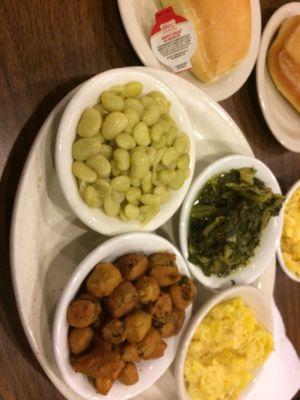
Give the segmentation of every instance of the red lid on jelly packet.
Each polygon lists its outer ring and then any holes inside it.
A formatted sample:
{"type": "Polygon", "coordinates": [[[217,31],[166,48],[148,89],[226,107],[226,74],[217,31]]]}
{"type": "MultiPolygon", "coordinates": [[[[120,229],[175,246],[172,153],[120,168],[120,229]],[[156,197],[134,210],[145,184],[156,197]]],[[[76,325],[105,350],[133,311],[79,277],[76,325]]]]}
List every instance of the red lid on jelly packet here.
{"type": "Polygon", "coordinates": [[[152,49],[157,59],[162,63],[170,68],[174,72],[180,72],[191,69],[191,59],[196,47],[196,35],[192,24],[185,18],[179,15],[175,14],[172,6],[158,11],[155,16],[156,21],[151,31],[151,38],[150,40],[152,49]]]}

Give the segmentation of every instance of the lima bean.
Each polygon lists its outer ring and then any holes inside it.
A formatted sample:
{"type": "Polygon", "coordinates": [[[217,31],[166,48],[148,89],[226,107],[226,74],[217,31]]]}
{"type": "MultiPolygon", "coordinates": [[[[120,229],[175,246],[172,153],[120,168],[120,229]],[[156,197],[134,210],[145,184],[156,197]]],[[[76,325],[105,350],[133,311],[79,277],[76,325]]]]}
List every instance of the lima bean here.
{"type": "Polygon", "coordinates": [[[140,198],[140,200],[144,205],[155,206],[159,205],[161,201],[159,196],[158,195],[150,194],[143,194],[140,198]]]}
{"type": "Polygon", "coordinates": [[[114,111],[123,111],[125,107],[124,101],[120,96],[115,93],[111,91],[103,91],[101,95],[101,102],[104,108],[109,111],[113,112],[114,111]]]}
{"type": "Polygon", "coordinates": [[[124,149],[127,150],[133,149],[136,145],[134,138],[129,134],[127,133],[119,133],[121,134],[117,135],[115,139],[117,144],[119,147],[124,149]]]}
{"type": "Polygon", "coordinates": [[[131,133],[134,127],[140,120],[140,116],[136,109],[132,108],[127,108],[124,110],[124,114],[127,116],[128,120],[128,123],[126,129],[125,127],[125,132],[127,133],[131,133]]]}
{"type": "Polygon", "coordinates": [[[86,160],[86,164],[91,168],[102,178],[108,178],[110,175],[111,171],[111,167],[110,163],[102,154],[98,154],[98,155],[91,157],[86,160]]]}
{"type": "Polygon", "coordinates": [[[157,91],[152,91],[154,92],[151,92],[147,95],[150,97],[156,102],[159,107],[161,111],[161,113],[168,113],[170,108],[171,104],[161,92],[157,91]]]}
{"type": "Polygon", "coordinates": [[[82,197],[87,205],[92,208],[98,208],[101,206],[102,202],[102,200],[99,195],[96,189],[92,186],[88,186],[85,190],[82,197]]]}
{"type": "Polygon", "coordinates": [[[124,212],[126,216],[127,216],[129,220],[135,220],[139,218],[140,212],[139,207],[133,204],[127,204],[124,209],[124,212]]]}
{"type": "Polygon", "coordinates": [[[132,108],[136,110],[140,118],[145,109],[142,103],[138,100],[134,98],[129,98],[125,100],[125,108],[132,108]]]}
{"type": "Polygon", "coordinates": [[[176,178],[176,173],[174,170],[170,170],[164,169],[158,172],[158,180],[163,184],[167,185],[171,182],[176,178]]]}
{"type": "Polygon", "coordinates": [[[121,204],[124,201],[125,197],[125,193],[120,191],[115,190],[113,191],[112,191],[111,195],[113,199],[117,202],[121,204]]]}
{"type": "Polygon", "coordinates": [[[153,206],[145,205],[140,207],[140,220],[144,225],[151,221],[159,211],[159,206],[153,206]]]}
{"type": "Polygon", "coordinates": [[[74,161],[72,164],[72,172],[75,177],[81,180],[86,182],[91,183],[95,182],[97,178],[97,174],[88,166],[83,162],[79,161],[74,161]]]}
{"type": "Polygon", "coordinates": [[[148,155],[144,151],[138,150],[131,154],[131,175],[136,178],[142,178],[146,175],[149,170],[150,166],[150,163],[148,155]]]}
{"type": "Polygon", "coordinates": [[[142,194],[142,192],[140,188],[136,187],[130,187],[126,193],[125,196],[127,201],[132,204],[137,205],[142,194]]]}
{"type": "Polygon", "coordinates": [[[184,153],[185,154],[180,155],[177,160],[177,168],[184,171],[189,169],[190,159],[190,158],[188,154],[184,153]]]}
{"type": "Polygon", "coordinates": [[[109,216],[114,217],[115,217],[119,214],[120,210],[120,204],[113,199],[112,196],[109,195],[104,198],[104,202],[103,204],[105,213],[109,216]]]}
{"type": "Polygon", "coordinates": [[[133,129],[133,137],[136,143],[140,146],[148,146],[150,143],[151,142],[149,133],[149,129],[146,123],[142,121],[136,124],[133,129]]]}
{"type": "Polygon", "coordinates": [[[106,180],[102,178],[98,178],[94,185],[99,194],[100,197],[103,198],[111,194],[111,188],[110,183],[106,180]]]}
{"type": "Polygon", "coordinates": [[[174,146],[177,150],[179,154],[188,153],[190,148],[190,144],[189,137],[185,134],[184,133],[177,137],[174,142],[174,146]]]}
{"type": "Polygon", "coordinates": [[[142,121],[146,123],[150,127],[157,123],[161,114],[161,112],[159,106],[156,104],[152,104],[143,112],[142,117],[142,121]]]}
{"type": "MultiPolygon", "coordinates": [[[[163,155],[162,160],[163,165],[168,166],[169,166],[176,161],[178,157],[178,153],[175,147],[170,147],[166,149],[163,155]]],[[[176,168],[176,163],[175,166],[176,168]]]]}
{"type": "Polygon", "coordinates": [[[176,174],[175,178],[171,181],[169,182],[168,187],[172,190],[177,190],[183,186],[185,179],[185,175],[184,171],[178,170],[176,170],[175,173],[176,174]]]}
{"type": "Polygon", "coordinates": [[[112,190],[116,191],[127,192],[130,187],[130,179],[128,176],[120,175],[122,176],[115,177],[111,180],[111,184],[112,190]]]}
{"type": "Polygon", "coordinates": [[[140,82],[134,81],[130,82],[128,82],[124,87],[124,95],[128,98],[139,96],[142,92],[143,88],[143,86],[140,82]]]}
{"type": "Polygon", "coordinates": [[[102,144],[100,150],[100,152],[98,152],[106,158],[106,159],[110,160],[112,158],[113,150],[111,146],[107,144],[102,144]]]}
{"type": "Polygon", "coordinates": [[[92,108],[88,108],[83,111],[80,120],[77,126],[77,134],[81,137],[85,137],[85,138],[94,136],[99,130],[101,126],[102,121],[102,117],[101,115],[96,109],[92,108]]]}
{"type": "Polygon", "coordinates": [[[143,177],[141,182],[142,188],[144,194],[150,193],[152,189],[152,175],[151,171],[148,171],[146,175],[143,177]]]}
{"type": "Polygon", "coordinates": [[[169,197],[169,192],[167,188],[163,185],[159,185],[154,188],[153,193],[154,194],[160,197],[161,203],[163,203],[167,201],[169,197]]]}
{"type": "Polygon", "coordinates": [[[159,124],[154,124],[151,129],[150,133],[151,139],[154,142],[159,142],[164,132],[164,131],[163,127],[159,124]]]}
{"type": "Polygon", "coordinates": [[[73,143],[72,148],[72,155],[75,160],[79,161],[83,161],[90,157],[95,155],[99,153],[101,148],[101,144],[99,140],[96,138],[85,138],[83,139],[79,139],[73,143]]]}
{"type": "Polygon", "coordinates": [[[103,123],[102,128],[102,134],[106,140],[112,140],[127,127],[128,122],[128,118],[124,113],[118,112],[110,112],[112,113],[108,114],[103,123]]]}
{"type": "Polygon", "coordinates": [[[121,148],[117,148],[113,153],[113,156],[116,161],[116,165],[119,170],[123,171],[127,171],[130,167],[130,159],[129,154],[127,150],[121,148]]]}
{"type": "Polygon", "coordinates": [[[145,108],[146,108],[155,103],[154,99],[148,96],[145,96],[140,99],[140,100],[145,108]]]}

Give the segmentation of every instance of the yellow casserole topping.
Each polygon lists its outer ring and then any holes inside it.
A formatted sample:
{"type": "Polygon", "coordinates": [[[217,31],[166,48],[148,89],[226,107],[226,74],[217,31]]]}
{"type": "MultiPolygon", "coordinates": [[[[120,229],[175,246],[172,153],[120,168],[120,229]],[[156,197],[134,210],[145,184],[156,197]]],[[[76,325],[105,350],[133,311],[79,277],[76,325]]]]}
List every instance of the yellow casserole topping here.
{"type": "Polygon", "coordinates": [[[281,248],[284,261],[288,269],[300,279],[300,186],[293,194],[287,203],[285,207],[284,216],[284,224],[281,242],[281,248]]]}
{"type": "Polygon", "coordinates": [[[256,320],[251,309],[245,305],[241,298],[233,298],[214,307],[199,325],[193,337],[187,352],[184,369],[185,382],[190,397],[194,400],[230,400],[237,399],[241,392],[246,388],[253,378],[253,374],[256,369],[262,366],[273,349],[273,337],[256,320]]]}

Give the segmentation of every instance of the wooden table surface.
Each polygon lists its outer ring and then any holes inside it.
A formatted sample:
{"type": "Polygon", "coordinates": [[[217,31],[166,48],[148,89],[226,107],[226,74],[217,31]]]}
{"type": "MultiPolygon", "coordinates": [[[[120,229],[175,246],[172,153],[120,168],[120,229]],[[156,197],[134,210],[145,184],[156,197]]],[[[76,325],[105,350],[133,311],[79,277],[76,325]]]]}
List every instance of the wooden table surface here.
{"type": "MultiPolygon", "coordinates": [[[[0,160],[1,176],[0,207],[1,266],[0,273],[0,400],[58,400],[63,398],[47,378],[37,363],[26,340],[18,315],[11,281],[9,257],[9,236],[11,216],[14,198],[21,171],[30,148],[45,118],[56,104],[74,87],[94,74],[116,67],[141,65],[128,40],[120,19],[116,0],[21,0],[1,0],[0,5],[0,160]]],[[[221,103],[236,121],[246,136],[257,157],[262,160],[273,170],[279,181],[284,193],[300,176],[300,154],[290,152],[277,143],[266,125],[259,107],[255,85],[255,76],[254,71],[245,85],[233,96],[221,103]]],[[[275,298],[283,317],[289,337],[300,355],[300,286],[288,279],[281,270],[277,267],[275,298]]],[[[277,0],[261,0],[264,24],[272,14],[280,6],[288,2],[277,0]]]]}

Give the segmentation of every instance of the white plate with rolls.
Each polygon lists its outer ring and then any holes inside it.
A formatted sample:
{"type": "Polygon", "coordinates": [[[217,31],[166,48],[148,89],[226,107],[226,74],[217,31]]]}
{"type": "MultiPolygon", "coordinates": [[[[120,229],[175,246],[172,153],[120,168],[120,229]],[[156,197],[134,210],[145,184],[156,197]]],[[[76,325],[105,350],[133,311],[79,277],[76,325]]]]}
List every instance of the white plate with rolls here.
{"type": "MultiPolygon", "coordinates": [[[[249,0],[251,12],[251,18],[250,41],[248,50],[245,56],[240,63],[223,75],[214,81],[205,83],[201,81],[190,71],[180,72],[179,76],[192,83],[216,101],[221,101],[229,97],[239,90],[248,78],[255,64],[259,48],[261,32],[261,12],[259,0],[249,0]]],[[[129,39],[135,51],[144,65],[160,69],[167,70],[167,67],[159,62],[152,51],[150,44],[150,32],[155,20],[155,14],[162,6],[160,0],[118,0],[119,8],[123,23],[129,39]]],[[[230,0],[243,9],[245,4],[247,4],[247,0],[230,0]]],[[[209,0],[207,3],[210,15],[214,18],[214,11],[209,0]]],[[[233,45],[239,42],[238,37],[237,40],[232,40],[233,45]]],[[[240,11],[236,11],[236,15],[240,16],[240,11]]],[[[240,19],[241,28],[243,27],[243,23],[240,19]]],[[[235,4],[231,8],[236,9],[235,4]]],[[[213,0],[218,2],[221,0],[213,0]]]]}
{"type": "Polygon", "coordinates": [[[296,15],[300,15],[300,2],[293,2],[284,5],[275,12],[267,23],[262,36],[261,44],[256,67],[256,79],[259,102],[265,119],[271,131],[278,141],[286,148],[294,152],[300,152],[300,115],[296,110],[283,96],[276,87],[269,73],[267,62],[268,51],[274,40],[280,27],[285,20],[296,15]]]}

